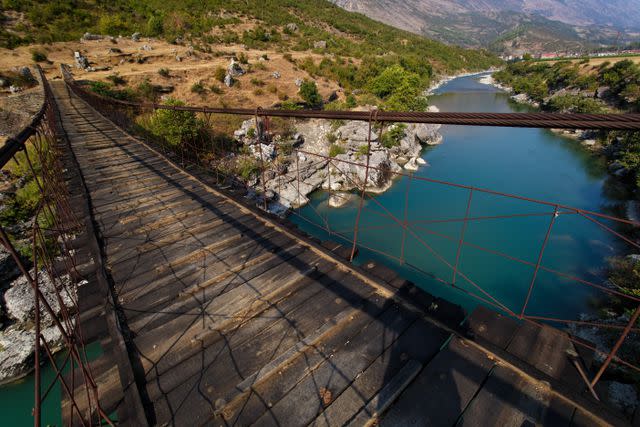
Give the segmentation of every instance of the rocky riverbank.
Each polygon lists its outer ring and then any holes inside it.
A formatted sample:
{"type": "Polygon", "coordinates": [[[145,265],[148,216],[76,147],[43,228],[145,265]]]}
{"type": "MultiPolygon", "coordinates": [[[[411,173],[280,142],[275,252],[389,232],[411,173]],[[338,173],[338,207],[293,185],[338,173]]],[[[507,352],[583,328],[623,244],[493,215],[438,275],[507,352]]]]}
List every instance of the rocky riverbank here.
{"type": "MultiPolygon", "coordinates": [[[[280,135],[269,135],[272,144],[261,144],[261,149],[257,149],[257,138],[261,131],[256,131],[254,120],[246,120],[234,135],[256,159],[266,163],[265,184],[261,182],[262,176],[258,174],[249,183],[250,188],[254,189],[256,198],[266,186],[269,210],[277,214],[284,214],[291,208],[297,208],[308,203],[310,194],[319,189],[331,191],[330,206],[339,208],[351,199],[350,193],[365,186],[367,192],[378,193],[383,192],[390,188],[396,175],[404,170],[412,172],[427,163],[419,156],[424,147],[441,143],[440,125],[428,124],[393,124],[382,129],[374,127],[371,132],[371,152],[368,160],[369,170],[367,175],[367,158],[369,127],[368,122],[352,121],[330,122],[326,120],[312,119],[296,121],[294,134],[287,139],[280,135]]],[[[429,111],[437,111],[434,106],[429,111]]]]}

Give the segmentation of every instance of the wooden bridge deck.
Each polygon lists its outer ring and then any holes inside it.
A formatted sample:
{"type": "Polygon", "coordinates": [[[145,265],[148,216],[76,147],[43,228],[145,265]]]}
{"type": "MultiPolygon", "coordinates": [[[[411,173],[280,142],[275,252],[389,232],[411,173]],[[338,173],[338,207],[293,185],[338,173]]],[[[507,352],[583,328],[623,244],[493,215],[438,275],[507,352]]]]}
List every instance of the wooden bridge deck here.
{"type": "Polygon", "coordinates": [[[62,82],[53,82],[53,91],[62,114],[61,121],[87,192],[111,290],[118,303],[105,305],[106,295],[90,284],[79,290],[87,339],[99,338],[106,352],[91,366],[99,386],[102,404],[109,413],[116,412],[122,425],[314,425],[323,426],[379,424],[386,425],[596,425],[623,422],[590,400],[564,351],[573,347],[566,335],[553,329],[522,325],[484,309],[477,309],[461,326],[465,313],[458,307],[416,289],[386,269],[371,263],[358,270],[340,259],[340,245],[319,245],[200,181],[116,127],[67,90],[62,82]]]}

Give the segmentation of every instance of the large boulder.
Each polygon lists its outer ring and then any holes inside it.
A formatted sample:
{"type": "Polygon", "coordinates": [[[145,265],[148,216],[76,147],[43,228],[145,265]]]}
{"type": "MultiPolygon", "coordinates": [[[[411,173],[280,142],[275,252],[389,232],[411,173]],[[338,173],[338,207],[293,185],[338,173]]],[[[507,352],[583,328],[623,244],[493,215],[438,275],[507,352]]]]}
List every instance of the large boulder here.
{"type": "MultiPolygon", "coordinates": [[[[28,328],[21,324],[15,324],[0,332],[0,385],[17,379],[27,374],[33,370],[34,366],[35,342],[35,332],[32,327],[28,328]]],[[[60,348],[62,343],[62,335],[59,329],[55,326],[51,326],[40,330],[44,338],[54,351],[60,348]]]]}
{"type": "Polygon", "coordinates": [[[369,158],[369,171],[367,176],[366,156],[354,156],[348,153],[336,155],[334,163],[339,172],[346,176],[345,188],[361,188],[364,184],[367,190],[373,192],[382,192],[389,188],[395,173],[401,171],[401,168],[391,159],[386,151],[373,151],[369,158]]]}
{"type": "Polygon", "coordinates": [[[232,58],[230,63],[228,67],[227,68],[227,74],[233,77],[235,77],[240,76],[245,74],[245,70],[242,67],[236,60],[232,58]]]}
{"type": "MultiPolygon", "coordinates": [[[[368,142],[369,134],[369,123],[361,121],[350,121],[338,128],[335,133],[338,138],[346,140],[351,143],[357,145],[361,145],[368,142]]],[[[378,133],[375,129],[371,129],[371,141],[377,141],[378,137],[378,133]]]]}
{"type": "MultiPolygon", "coordinates": [[[[35,314],[35,308],[34,293],[31,285],[25,276],[21,276],[12,282],[10,288],[4,293],[5,304],[7,311],[7,315],[18,322],[26,322],[34,318],[35,314]]],[[[56,314],[60,313],[61,307],[57,298],[54,285],[47,274],[42,270],[38,275],[39,288],[45,298],[56,314]]],[[[72,291],[71,282],[67,276],[60,279],[57,284],[60,287],[59,291],[62,302],[66,307],[72,307],[75,296],[71,295],[72,291]]],[[[41,315],[47,324],[52,321],[41,303],[40,309],[41,315]]],[[[34,276],[34,269],[29,273],[34,276]]]]}
{"type": "Polygon", "coordinates": [[[74,56],[75,62],[77,67],[84,70],[89,69],[90,65],[88,58],[78,51],[74,51],[74,56]]]}

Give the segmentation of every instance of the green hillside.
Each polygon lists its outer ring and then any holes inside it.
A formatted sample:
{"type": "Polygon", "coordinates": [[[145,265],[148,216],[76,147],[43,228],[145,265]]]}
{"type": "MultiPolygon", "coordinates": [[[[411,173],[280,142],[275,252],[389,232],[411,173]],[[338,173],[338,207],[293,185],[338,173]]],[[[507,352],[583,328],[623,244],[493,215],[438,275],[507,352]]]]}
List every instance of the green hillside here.
{"type": "MultiPolygon", "coordinates": [[[[306,50],[312,48],[314,41],[323,40],[327,42],[326,53],[340,56],[367,60],[381,70],[395,62],[427,79],[433,72],[450,73],[455,71],[485,69],[500,62],[496,57],[482,50],[469,50],[445,45],[386,25],[357,14],[348,12],[324,0],[143,0],[66,0],[50,1],[28,0],[1,0],[2,24],[0,32],[0,46],[11,48],[25,44],[75,40],[86,32],[128,36],[137,31],[144,35],[162,37],[170,41],[178,39],[206,45],[241,42],[249,46],[279,47],[290,50],[306,50]],[[211,28],[230,28],[248,21],[255,22],[257,26],[239,35],[235,32],[212,35],[211,28]],[[284,28],[287,23],[296,24],[299,30],[292,32],[284,28]]],[[[357,76],[356,67],[344,67],[337,78],[346,83],[371,77],[366,75],[357,76]]]]}

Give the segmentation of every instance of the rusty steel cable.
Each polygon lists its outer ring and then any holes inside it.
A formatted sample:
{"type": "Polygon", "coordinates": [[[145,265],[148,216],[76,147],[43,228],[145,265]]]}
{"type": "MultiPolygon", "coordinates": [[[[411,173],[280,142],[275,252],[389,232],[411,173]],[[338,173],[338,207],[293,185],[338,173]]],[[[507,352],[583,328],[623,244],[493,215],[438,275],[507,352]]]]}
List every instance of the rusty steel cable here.
{"type": "MultiPolygon", "coordinates": [[[[613,114],[553,113],[536,112],[528,113],[496,113],[420,112],[376,111],[376,121],[383,123],[393,122],[480,126],[523,127],[542,128],[626,130],[640,130],[640,113],[613,114]]],[[[335,111],[313,110],[292,110],[253,108],[227,108],[167,105],[149,102],[136,102],[117,100],[100,96],[81,87],[74,79],[68,67],[62,66],[63,79],[70,85],[72,90],[94,105],[98,102],[102,110],[108,106],[133,110],[155,110],[159,109],[211,114],[226,114],[246,116],[301,118],[307,119],[312,118],[320,119],[370,121],[371,111],[335,111]]]]}
{"type": "MultiPolygon", "coordinates": [[[[538,324],[545,322],[582,325],[623,331],[615,345],[609,353],[593,348],[606,361],[592,382],[597,382],[610,363],[614,361],[639,372],[640,367],[619,357],[617,353],[627,334],[640,331],[631,321],[627,325],[607,324],[531,314],[526,313],[539,270],[550,273],[574,283],[592,288],[634,304],[639,303],[640,299],[602,284],[595,283],[544,265],[543,257],[557,216],[576,215],[583,217],[614,236],[635,247],[640,247],[637,243],[605,224],[604,220],[635,227],[640,226],[639,222],[543,200],[419,176],[404,172],[390,172],[393,177],[408,179],[405,191],[405,211],[402,219],[397,218],[373,195],[366,191],[368,171],[388,172],[368,164],[295,149],[295,184],[291,182],[297,189],[294,205],[290,212],[302,220],[344,241],[354,255],[356,246],[388,258],[424,275],[523,321],[538,324]],[[311,205],[311,210],[320,220],[308,219],[299,208],[302,197],[300,186],[307,174],[301,174],[300,155],[319,159],[302,167],[311,169],[314,164],[325,161],[340,171],[340,164],[366,168],[364,184],[351,182],[359,194],[359,206],[354,228],[342,231],[332,228],[328,216],[323,216],[311,205]],[[464,230],[469,222],[490,219],[511,218],[528,216],[549,216],[551,221],[534,263],[532,262],[466,241],[464,230]],[[532,276],[529,280],[523,305],[517,308],[510,308],[460,270],[460,260],[465,248],[472,248],[532,267],[532,276]],[[409,221],[407,215],[409,186],[422,183],[468,190],[465,217],[409,221]],[[358,240],[357,232],[368,228],[360,223],[360,213],[365,210],[391,221],[390,229],[402,228],[403,238],[399,256],[387,248],[374,248],[358,240]],[[553,212],[487,216],[470,216],[474,193],[481,193],[553,208],[553,212]],[[448,262],[419,232],[432,233],[424,225],[439,222],[462,222],[463,231],[456,237],[432,232],[457,244],[456,262],[448,262]],[[405,243],[409,236],[452,271],[452,278],[444,279],[406,260],[405,243]],[[458,276],[474,289],[468,289],[455,283],[458,276]],[[383,213],[374,211],[367,204],[380,209],[383,213]]],[[[69,70],[63,67],[63,75],[70,90],[122,127],[131,129],[131,122],[136,114],[160,109],[204,113],[210,123],[212,114],[227,114],[268,119],[273,117],[357,120],[369,123],[368,152],[370,154],[371,128],[373,124],[395,122],[485,126],[621,130],[640,130],[640,114],[507,113],[455,113],[356,111],[285,110],[252,108],[219,108],[184,106],[170,106],[153,103],[140,103],[107,99],[86,90],[74,80],[69,70]]],[[[202,162],[195,146],[188,149],[196,154],[181,157],[195,162],[200,169],[207,171],[213,166],[202,162]]],[[[265,170],[269,166],[262,158],[260,172],[263,189],[266,193],[265,170]]],[[[164,152],[171,154],[171,148],[161,145],[164,152]]],[[[280,174],[274,170],[275,175],[280,186],[280,174]]],[[[572,339],[577,346],[584,344],[572,339]]]]}

